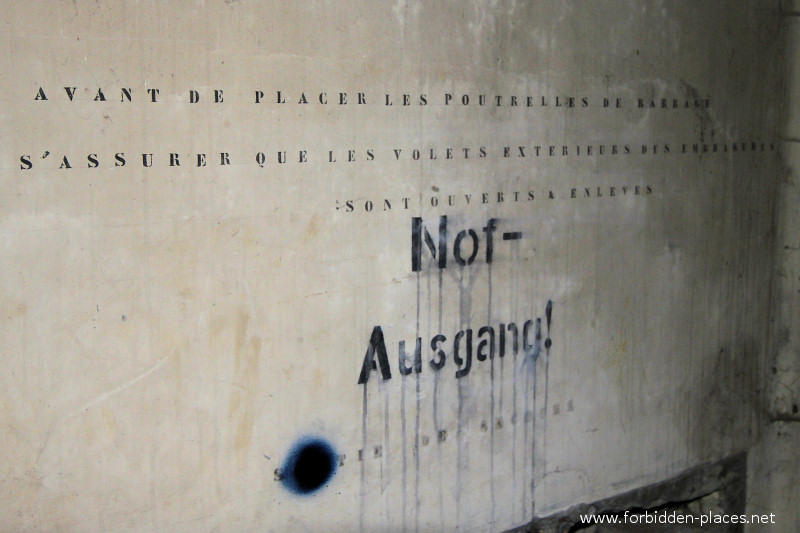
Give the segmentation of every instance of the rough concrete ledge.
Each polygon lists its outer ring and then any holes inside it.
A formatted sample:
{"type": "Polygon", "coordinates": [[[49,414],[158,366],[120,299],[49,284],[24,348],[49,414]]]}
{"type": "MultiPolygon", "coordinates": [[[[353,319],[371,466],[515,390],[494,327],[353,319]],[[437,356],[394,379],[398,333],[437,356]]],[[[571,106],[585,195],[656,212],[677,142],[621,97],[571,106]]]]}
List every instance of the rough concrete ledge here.
{"type": "MultiPolygon", "coordinates": [[[[612,514],[623,513],[627,511],[638,512],[680,508],[692,509],[691,503],[715,494],[714,503],[719,513],[732,514],[743,514],[745,510],[747,467],[747,453],[741,453],[717,462],[699,466],[686,471],[670,479],[595,502],[579,504],[559,513],[544,517],[537,517],[526,525],[508,531],[507,533],[561,533],[583,531],[601,531],[580,524],[580,515],[595,514],[612,514]]],[[[714,531],[742,532],[743,528],[739,525],[714,531]]],[[[604,531],[625,531],[618,529],[605,529],[604,531]]],[[[641,525],[637,531],[643,531],[641,525]]]]}

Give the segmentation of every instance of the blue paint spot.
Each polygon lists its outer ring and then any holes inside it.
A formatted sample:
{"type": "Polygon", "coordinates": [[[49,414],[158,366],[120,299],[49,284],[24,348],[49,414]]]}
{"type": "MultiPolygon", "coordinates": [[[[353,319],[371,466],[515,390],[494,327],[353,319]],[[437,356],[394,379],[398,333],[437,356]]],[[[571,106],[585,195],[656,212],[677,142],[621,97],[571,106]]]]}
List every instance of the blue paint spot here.
{"type": "Polygon", "coordinates": [[[281,482],[287,490],[298,495],[310,495],[321,489],[335,475],[337,464],[337,455],[332,445],[324,439],[317,437],[304,437],[294,444],[286,458],[281,469],[281,482]]]}

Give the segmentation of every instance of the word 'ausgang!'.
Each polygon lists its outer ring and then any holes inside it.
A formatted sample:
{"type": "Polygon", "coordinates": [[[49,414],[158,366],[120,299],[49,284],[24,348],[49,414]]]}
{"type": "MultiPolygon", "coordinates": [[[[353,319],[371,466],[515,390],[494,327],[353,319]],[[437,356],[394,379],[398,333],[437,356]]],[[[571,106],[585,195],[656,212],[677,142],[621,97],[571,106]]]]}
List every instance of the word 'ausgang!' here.
{"type": "MultiPolygon", "coordinates": [[[[455,377],[459,379],[468,375],[472,369],[473,355],[480,362],[497,357],[503,358],[507,352],[517,355],[521,346],[525,356],[530,358],[535,362],[541,353],[542,349],[549,350],[552,344],[550,337],[550,326],[552,318],[552,301],[548,301],[546,308],[546,328],[543,341],[542,318],[526,320],[520,329],[514,321],[508,324],[500,323],[497,327],[486,325],[477,329],[469,328],[458,331],[450,339],[442,334],[437,334],[432,337],[429,344],[431,352],[427,362],[432,371],[440,371],[446,366],[448,353],[452,354],[452,358],[456,368],[455,377]]],[[[389,380],[392,376],[390,361],[383,330],[380,325],[375,325],[372,330],[358,380],[358,384],[367,383],[373,371],[379,372],[384,380],[389,380]]],[[[400,374],[406,376],[412,373],[419,374],[423,369],[422,337],[417,337],[413,353],[406,352],[406,340],[400,340],[397,345],[397,367],[400,374]]]]}

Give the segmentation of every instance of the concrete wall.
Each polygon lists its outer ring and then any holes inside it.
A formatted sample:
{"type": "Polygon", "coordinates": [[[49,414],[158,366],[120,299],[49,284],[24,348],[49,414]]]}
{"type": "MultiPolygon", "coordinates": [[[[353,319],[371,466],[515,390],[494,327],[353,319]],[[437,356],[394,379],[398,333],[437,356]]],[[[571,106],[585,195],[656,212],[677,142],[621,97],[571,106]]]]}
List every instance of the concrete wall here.
{"type": "Polygon", "coordinates": [[[773,228],[781,145],[778,141],[782,64],[778,2],[325,2],[4,3],[0,95],[2,186],[0,190],[0,333],[7,369],[0,376],[0,530],[110,531],[502,531],[569,507],[642,487],[749,449],[756,441],[763,408],[761,386],[770,343],[775,240],[773,228]]]}
{"type": "MultiPolygon", "coordinates": [[[[798,340],[798,295],[800,291],[800,213],[797,206],[800,199],[797,176],[800,168],[800,119],[797,112],[800,99],[800,6],[795,2],[787,1],[782,4],[786,67],[785,86],[785,122],[782,136],[783,174],[780,182],[777,227],[775,289],[775,340],[766,374],[765,424],[762,439],[750,454],[750,471],[748,481],[749,509],[767,509],[781,518],[784,525],[797,524],[800,519],[798,489],[800,466],[800,430],[798,430],[800,397],[800,344],[798,340]]],[[[770,531],[769,526],[752,526],[747,531],[770,531]]]]}

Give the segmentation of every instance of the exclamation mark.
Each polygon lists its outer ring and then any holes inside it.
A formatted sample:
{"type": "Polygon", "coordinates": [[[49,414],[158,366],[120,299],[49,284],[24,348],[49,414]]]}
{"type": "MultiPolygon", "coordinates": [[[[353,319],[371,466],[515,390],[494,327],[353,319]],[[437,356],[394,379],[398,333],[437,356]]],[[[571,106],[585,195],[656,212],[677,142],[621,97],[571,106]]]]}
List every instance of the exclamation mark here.
{"type": "Polygon", "coordinates": [[[544,343],[544,347],[549,350],[552,344],[550,337],[550,331],[552,315],[552,301],[548,300],[545,311],[546,315],[547,333],[547,337],[544,343]]]}

